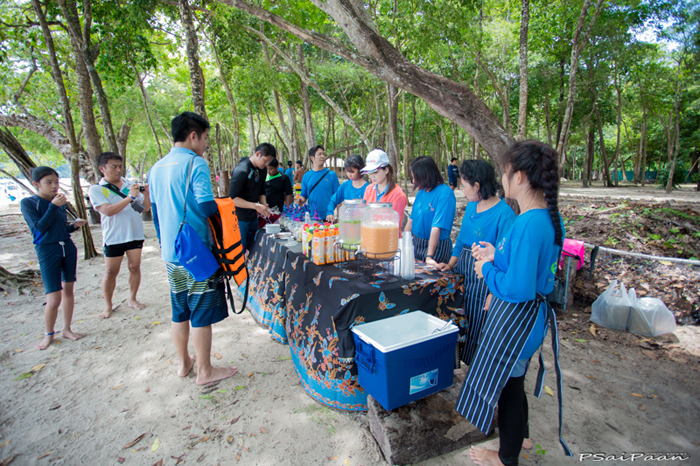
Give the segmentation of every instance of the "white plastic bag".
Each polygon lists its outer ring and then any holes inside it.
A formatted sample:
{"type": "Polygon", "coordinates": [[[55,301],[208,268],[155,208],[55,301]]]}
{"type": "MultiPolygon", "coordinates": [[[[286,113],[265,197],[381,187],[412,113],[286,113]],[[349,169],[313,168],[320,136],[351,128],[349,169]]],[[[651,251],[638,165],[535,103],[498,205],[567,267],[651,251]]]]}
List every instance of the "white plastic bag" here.
{"type": "Polygon", "coordinates": [[[631,309],[633,304],[623,282],[618,286],[618,281],[614,280],[605,292],[598,297],[592,306],[591,321],[603,327],[618,330],[627,330],[631,309]]]}
{"type": "Polygon", "coordinates": [[[630,292],[630,298],[632,301],[632,307],[629,320],[628,331],[632,333],[652,337],[675,331],[676,327],[675,316],[659,298],[647,297],[637,298],[635,290],[633,288],[630,292]]]}

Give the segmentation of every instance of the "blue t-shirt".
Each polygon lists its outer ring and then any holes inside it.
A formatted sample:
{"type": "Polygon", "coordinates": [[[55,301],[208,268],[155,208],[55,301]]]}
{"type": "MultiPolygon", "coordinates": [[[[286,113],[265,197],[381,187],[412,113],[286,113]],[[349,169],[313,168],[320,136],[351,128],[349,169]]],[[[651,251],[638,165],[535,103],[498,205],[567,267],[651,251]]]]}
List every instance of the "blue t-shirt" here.
{"type": "Polygon", "coordinates": [[[482,273],[491,293],[502,300],[513,303],[525,302],[535,299],[537,293],[547,296],[553,289],[554,280],[560,248],[555,243],[555,232],[547,209],[533,209],[517,216],[510,230],[495,245],[494,263],[486,262],[483,267],[482,273]]]}
{"type": "Polygon", "coordinates": [[[503,200],[500,201],[484,212],[477,213],[476,209],[478,202],[471,202],[467,204],[460,231],[451,256],[459,257],[463,247],[471,248],[472,244],[482,241],[490,243],[495,246],[500,239],[509,231],[515,219],[515,214],[511,207],[503,200]]]}
{"type": "Polygon", "coordinates": [[[294,172],[294,168],[292,167],[288,168],[283,172],[286,174],[290,181],[293,181],[294,172]]]}
{"type": "Polygon", "coordinates": [[[452,185],[456,184],[456,182],[459,176],[459,170],[457,166],[455,165],[450,164],[448,167],[448,180],[450,185],[452,185]]]}
{"type": "Polygon", "coordinates": [[[310,206],[317,211],[318,215],[325,217],[328,205],[332,196],[336,193],[339,188],[339,182],[336,173],[327,168],[322,170],[316,171],[311,170],[305,173],[302,179],[301,197],[305,198],[310,206]],[[323,178],[317,186],[316,184],[323,176],[323,178]],[[313,192],[309,193],[313,187],[313,192]]]}
{"type": "Polygon", "coordinates": [[[449,238],[454,220],[456,208],[456,200],[454,192],[445,184],[441,184],[429,192],[420,189],[416,195],[410,217],[412,221],[412,235],[425,239],[429,239],[432,227],[437,227],[441,228],[439,240],[443,240],[449,238]]]}
{"type": "Polygon", "coordinates": [[[35,245],[56,243],[60,241],[70,241],[70,234],[76,230],[73,225],[67,225],[66,205],[58,206],[36,194],[32,196],[21,200],[20,205],[22,214],[32,233],[33,237],[33,242],[35,245]]]}
{"type": "Polygon", "coordinates": [[[193,159],[190,177],[190,182],[187,200],[187,223],[192,226],[206,245],[211,246],[209,226],[208,221],[201,211],[199,204],[208,201],[214,201],[210,177],[210,170],[205,160],[188,149],[175,147],[166,156],[161,159],[151,168],[148,177],[151,202],[156,205],[160,235],[162,255],[163,260],[168,262],[177,263],[174,244],[183,215],[183,209],[185,202],[185,180],[188,162],[193,159]]]}
{"type": "Polygon", "coordinates": [[[339,188],[331,198],[328,204],[326,216],[334,214],[335,208],[345,200],[359,199],[363,199],[365,190],[370,183],[366,182],[359,188],[354,188],[352,180],[347,180],[341,184],[339,188]]]}

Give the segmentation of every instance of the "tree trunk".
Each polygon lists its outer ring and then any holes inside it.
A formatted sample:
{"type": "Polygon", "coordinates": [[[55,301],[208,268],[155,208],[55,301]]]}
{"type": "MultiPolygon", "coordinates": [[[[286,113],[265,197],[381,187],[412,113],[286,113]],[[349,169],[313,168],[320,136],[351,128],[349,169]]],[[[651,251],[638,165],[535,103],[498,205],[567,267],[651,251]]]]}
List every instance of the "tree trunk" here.
{"type": "Polygon", "coordinates": [[[568,141],[569,133],[569,129],[573,115],[575,97],[576,93],[576,79],[579,62],[579,56],[586,44],[592,28],[601,12],[603,0],[597,0],[596,9],[593,17],[589,23],[587,31],[582,39],[580,37],[582,32],[588,9],[592,0],[584,0],[584,4],[579,18],[573,39],[569,77],[569,92],[564,119],[562,126],[562,132],[558,142],[557,151],[561,154],[564,150],[568,141]]]}
{"type": "Polygon", "coordinates": [[[671,193],[674,185],[673,180],[675,172],[677,159],[679,154],[680,146],[680,121],[679,98],[679,78],[682,60],[679,60],[678,65],[675,82],[675,96],[674,100],[675,120],[675,147],[672,160],[670,163],[669,176],[666,188],[666,193],[671,193]]]}
{"type": "MultiPolygon", "coordinates": [[[[179,12],[182,25],[185,32],[187,60],[189,71],[194,112],[208,120],[205,104],[205,82],[203,72],[199,62],[198,40],[196,30],[194,26],[189,0],[178,0],[179,12]]],[[[216,167],[212,152],[208,147],[204,154],[204,157],[210,169],[210,179],[212,187],[217,186],[216,175],[216,167]]]]}
{"type": "MultiPolygon", "coordinates": [[[[622,119],[621,114],[622,109],[621,90],[619,84],[619,78],[616,64],[615,77],[615,86],[617,94],[617,116],[616,125],[617,129],[616,136],[616,148],[614,157],[616,162],[615,171],[615,185],[616,187],[620,184],[618,179],[620,176],[619,167],[620,157],[620,148],[621,126],[622,119]]],[[[624,161],[622,167],[622,176],[625,176],[624,169],[624,161]]]]}
{"type": "Polygon", "coordinates": [[[157,145],[159,159],[163,157],[163,154],[159,138],[158,138],[156,130],[153,124],[149,108],[148,107],[148,100],[146,90],[142,80],[137,70],[134,68],[136,75],[136,80],[142,95],[142,100],[144,109],[150,129],[157,145]]]}
{"type": "Polygon", "coordinates": [[[267,11],[242,0],[218,0],[243,10],[298,37],[307,42],[328,51],[362,67],[379,78],[411,93],[423,99],[439,114],[456,123],[475,138],[491,154],[493,161],[497,162],[499,156],[513,141],[485,103],[476,97],[472,91],[466,86],[428,71],[410,62],[386,39],[377,32],[363,4],[338,0],[311,0],[317,7],[335,19],[356,49],[348,49],[338,41],[309,30],[302,29],[267,11]]]}
{"type": "Polygon", "coordinates": [[[91,27],[92,19],[91,0],[83,0],[83,25],[82,30],[75,0],[58,0],[62,13],[66,21],[67,29],[76,54],[81,54],[83,62],[92,85],[101,114],[101,121],[108,150],[117,153],[119,149],[115,134],[108,102],[100,77],[96,69],[91,42],[91,27]]]}
{"type": "Polygon", "coordinates": [[[547,92],[545,95],[545,121],[547,133],[547,141],[548,145],[552,145],[551,123],[550,112],[550,108],[549,95],[547,92]]]}
{"type": "Polygon", "coordinates": [[[134,118],[130,118],[121,124],[119,131],[117,134],[117,141],[118,153],[125,157],[126,157],[128,140],[131,128],[130,124],[131,124],[134,118]]]}
{"type": "MultiPolygon", "coordinates": [[[[220,59],[216,44],[214,41],[216,38],[215,33],[212,37],[212,46],[220,77],[231,109],[231,113],[234,127],[233,138],[234,153],[238,155],[240,140],[239,142],[240,132],[240,126],[237,106],[229,84],[227,75],[220,59]]],[[[224,191],[228,194],[228,188],[224,191]]]]}
{"type": "Polygon", "coordinates": [[[255,149],[257,146],[257,142],[255,136],[255,125],[252,110],[249,105],[248,119],[249,133],[249,156],[251,156],[255,153],[255,149]]]}
{"type": "Polygon", "coordinates": [[[390,84],[386,84],[388,104],[388,136],[387,154],[389,157],[390,162],[394,168],[394,173],[399,174],[398,151],[398,134],[397,125],[398,103],[398,88],[390,84]]]}
{"type": "Polygon", "coordinates": [[[592,125],[588,130],[588,134],[586,150],[585,171],[582,177],[582,185],[585,189],[590,186],[591,182],[592,169],[594,156],[595,131],[592,125]]]}
{"type": "Polygon", "coordinates": [[[528,88],[527,54],[528,38],[529,12],[529,0],[521,0],[520,47],[519,57],[520,63],[520,83],[519,106],[519,114],[518,123],[517,140],[524,140],[527,136],[527,110],[528,88]]]}
{"type": "MultiPolygon", "coordinates": [[[[307,147],[307,151],[309,150],[317,144],[311,109],[311,105],[307,85],[304,79],[302,79],[300,74],[300,83],[303,111],[303,119],[305,131],[305,138],[307,147]]],[[[301,42],[298,46],[298,65],[302,75],[306,75],[303,50],[303,45],[301,42]]]]}
{"type": "Polygon", "coordinates": [[[643,144],[642,149],[642,164],[640,172],[641,180],[641,185],[645,187],[646,181],[647,153],[647,133],[648,125],[646,109],[643,106],[643,128],[641,136],[643,144]]]}
{"type": "Polygon", "coordinates": [[[602,119],[596,102],[594,106],[595,111],[601,151],[601,155],[602,167],[601,165],[602,176],[606,187],[612,187],[612,184],[610,180],[609,167],[608,159],[607,150],[604,139],[604,135],[602,129],[602,119]]]}

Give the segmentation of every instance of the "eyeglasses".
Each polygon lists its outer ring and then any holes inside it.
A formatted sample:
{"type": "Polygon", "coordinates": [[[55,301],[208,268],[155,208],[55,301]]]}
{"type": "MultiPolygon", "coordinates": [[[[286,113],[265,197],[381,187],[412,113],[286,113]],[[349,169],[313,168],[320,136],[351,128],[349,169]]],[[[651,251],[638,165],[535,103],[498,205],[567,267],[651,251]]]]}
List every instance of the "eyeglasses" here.
{"type": "Polygon", "coordinates": [[[256,183],[259,182],[259,172],[257,169],[253,168],[253,169],[249,174],[248,179],[252,179],[253,175],[255,176],[255,181],[256,183]]]}

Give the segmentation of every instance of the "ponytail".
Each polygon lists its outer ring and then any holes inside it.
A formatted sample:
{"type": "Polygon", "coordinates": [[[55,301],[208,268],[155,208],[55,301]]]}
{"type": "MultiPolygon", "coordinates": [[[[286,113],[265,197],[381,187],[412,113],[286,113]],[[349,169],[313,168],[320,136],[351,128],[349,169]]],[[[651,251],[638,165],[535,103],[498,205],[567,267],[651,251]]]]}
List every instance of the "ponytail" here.
{"type": "Polygon", "coordinates": [[[527,140],[514,143],[503,155],[501,163],[504,170],[508,175],[518,171],[524,171],[532,188],[542,190],[544,196],[555,233],[555,244],[563,248],[563,231],[561,225],[561,218],[558,208],[558,192],[559,184],[558,161],[558,153],[551,146],[535,140],[527,140]]]}
{"type": "Polygon", "coordinates": [[[394,173],[392,165],[391,166],[390,164],[383,168],[387,168],[387,172],[388,186],[386,192],[387,196],[396,186],[396,183],[394,179],[394,173]]]}

